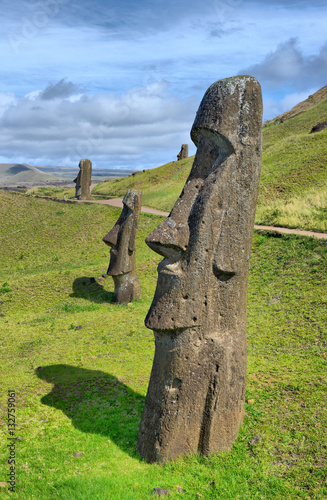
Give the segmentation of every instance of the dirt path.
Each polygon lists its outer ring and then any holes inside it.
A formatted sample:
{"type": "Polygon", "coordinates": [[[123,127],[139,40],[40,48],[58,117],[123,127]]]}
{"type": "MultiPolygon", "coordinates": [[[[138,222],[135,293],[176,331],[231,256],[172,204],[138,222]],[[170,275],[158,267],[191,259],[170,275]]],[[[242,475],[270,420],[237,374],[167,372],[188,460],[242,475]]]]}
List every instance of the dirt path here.
{"type": "MultiPolygon", "coordinates": [[[[327,233],[321,233],[309,231],[279,227],[270,226],[262,225],[255,225],[254,228],[256,229],[273,231],[286,234],[297,234],[299,235],[315,237],[319,239],[327,239],[327,233]]],[[[117,207],[122,208],[123,206],[121,197],[116,199],[102,200],[91,200],[95,203],[100,203],[117,207]]],[[[170,214],[168,212],[160,211],[146,206],[142,206],[141,212],[149,213],[166,217],[170,214]]]]}
{"type": "MultiPolygon", "coordinates": [[[[123,206],[122,199],[120,198],[115,198],[117,199],[99,200],[87,200],[88,203],[92,202],[93,203],[97,203],[114,206],[115,207],[122,208],[123,206]]],[[[170,213],[157,210],[150,207],[144,206],[142,206],[141,211],[147,213],[149,213],[166,217],[169,215],[169,214],[170,213]]]]}
{"type": "Polygon", "coordinates": [[[294,229],[279,227],[269,226],[259,225],[255,225],[254,228],[257,229],[265,230],[274,231],[287,234],[296,234],[306,236],[310,236],[315,237],[319,239],[327,239],[327,233],[321,233],[303,230],[294,229]]]}

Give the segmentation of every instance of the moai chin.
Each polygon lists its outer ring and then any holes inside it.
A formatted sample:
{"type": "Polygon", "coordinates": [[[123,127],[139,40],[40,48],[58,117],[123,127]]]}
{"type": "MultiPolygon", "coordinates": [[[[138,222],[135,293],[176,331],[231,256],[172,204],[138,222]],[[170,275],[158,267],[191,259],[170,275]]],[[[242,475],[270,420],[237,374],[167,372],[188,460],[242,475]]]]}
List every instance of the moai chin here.
{"type": "Polygon", "coordinates": [[[120,216],[114,226],[102,240],[111,247],[110,254],[110,260],[107,274],[113,277],[115,287],[114,294],[114,302],[121,303],[127,303],[140,297],[141,291],[138,276],[136,272],[136,264],[135,260],[137,228],[141,210],[142,196],[141,191],[128,189],[123,201],[123,209],[120,216]]]}
{"type": "Polygon", "coordinates": [[[181,149],[178,155],[177,154],[177,159],[178,161],[182,159],[188,158],[188,144],[182,144],[181,149]]]}
{"type": "Polygon", "coordinates": [[[80,159],[79,166],[80,170],[77,176],[74,180],[76,184],[75,189],[75,197],[80,200],[87,200],[91,199],[90,191],[92,172],[92,162],[87,159],[80,159]]]}
{"type": "Polygon", "coordinates": [[[137,443],[139,454],[149,462],[163,462],[190,453],[210,454],[230,449],[237,436],[244,414],[246,370],[246,298],[248,270],[261,163],[262,98],[260,86],[255,78],[248,76],[239,76],[218,81],[209,87],[199,107],[191,132],[191,137],[197,148],[192,169],[181,194],[169,215],[145,240],[149,247],[164,257],[158,267],[158,281],[153,301],[144,324],[155,332],[155,355],[137,443]]]}

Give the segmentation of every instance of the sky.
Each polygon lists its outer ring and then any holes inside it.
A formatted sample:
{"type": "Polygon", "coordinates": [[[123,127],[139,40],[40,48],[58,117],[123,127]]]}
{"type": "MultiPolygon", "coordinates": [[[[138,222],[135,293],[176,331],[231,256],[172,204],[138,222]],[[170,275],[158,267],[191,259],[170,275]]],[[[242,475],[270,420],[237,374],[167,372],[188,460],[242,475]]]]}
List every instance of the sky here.
{"type": "Polygon", "coordinates": [[[156,167],[176,159],[182,143],[188,143],[190,155],[195,153],[195,148],[189,136],[196,111],[207,88],[217,80],[241,74],[249,74],[257,78],[263,88],[264,120],[274,118],[327,84],[327,2],[323,0],[208,0],[204,2],[193,0],[39,0],[0,0],[2,28],[0,39],[1,69],[0,94],[0,162],[50,166],[77,166],[80,158],[90,158],[94,168],[110,168],[140,170],[156,167]]]}

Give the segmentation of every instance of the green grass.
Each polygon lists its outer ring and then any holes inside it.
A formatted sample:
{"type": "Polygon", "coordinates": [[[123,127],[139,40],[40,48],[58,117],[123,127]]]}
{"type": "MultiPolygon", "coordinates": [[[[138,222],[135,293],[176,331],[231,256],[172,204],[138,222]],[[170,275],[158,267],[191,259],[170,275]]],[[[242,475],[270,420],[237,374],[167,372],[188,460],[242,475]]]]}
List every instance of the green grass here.
{"type": "Polygon", "coordinates": [[[257,205],[256,218],[256,223],[259,224],[293,228],[304,230],[312,230],[318,232],[327,232],[327,187],[323,188],[311,188],[298,195],[292,195],[285,199],[277,198],[275,200],[267,198],[264,202],[257,205]]]}
{"type": "Polygon", "coordinates": [[[312,134],[309,133],[314,125],[327,119],[327,100],[319,105],[284,122],[280,123],[278,121],[263,128],[263,152],[256,222],[260,224],[271,224],[326,232],[327,192],[327,151],[326,146],[327,130],[312,134]]]}
{"type": "Polygon", "coordinates": [[[248,361],[246,417],[232,451],[207,458],[192,455],[162,466],[142,462],[136,451],[137,434],[151,369],[154,350],[153,333],[144,327],[144,319],[152,299],[156,283],[156,267],[160,258],[145,245],[144,238],[163,218],[142,214],[137,242],[137,268],[142,288],[142,298],[128,306],[113,304],[113,281],[102,277],[109,262],[108,248],[101,240],[117,219],[121,210],[112,207],[87,203],[66,205],[47,200],[0,192],[1,242],[0,291],[0,350],[0,398],[1,412],[0,483],[7,480],[8,464],[6,411],[8,389],[15,389],[17,397],[16,433],[21,439],[16,441],[16,492],[9,494],[4,487],[0,489],[3,498],[36,499],[151,499],[153,487],[171,490],[170,498],[199,499],[323,499],[327,497],[326,385],[327,351],[327,291],[326,282],[327,242],[295,236],[276,237],[255,232],[251,259],[248,292],[248,361]],[[183,487],[184,494],[178,492],[177,486],[183,487]]]}
{"type": "Polygon", "coordinates": [[[65,199],[63,198],[69,199],[75,197],[75,188],[53,186],[49,185],[50,186],[40,186],[31,188],[26,190],[26,194],[52,197],[60,199],[65,199]]]}

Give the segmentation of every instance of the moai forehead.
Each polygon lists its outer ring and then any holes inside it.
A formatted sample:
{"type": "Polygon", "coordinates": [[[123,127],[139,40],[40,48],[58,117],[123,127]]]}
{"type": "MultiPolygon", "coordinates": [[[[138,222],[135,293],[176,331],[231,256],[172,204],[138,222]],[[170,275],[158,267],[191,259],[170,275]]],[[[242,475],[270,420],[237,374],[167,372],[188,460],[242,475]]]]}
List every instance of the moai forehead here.
{"type": "Polygon", "coordinates": [[[88,159],[81,159],[79,163],[79,168],[82,169],[87,168],[91,168],[92,166],[92,162],[88,159]]]}
{"type": "Polygon", "coordinates": [[[229,140],[235,148],[238,142],[244,143],[259,131],[261,126],[261,120],[257,120],[258,116],[260,117],[262,112],[261,93],[261,89],[259,84],[255,78],[250,76],[238,76],[217,81],[210,86],[206,92],[201,102],[194,121],[191,132],[191,137],[196,146],[198,142],[197,136],[200,129],[206,129],[218,132],[229,140]]]}
{"type": "Polygon", "coordinates": [[[135,189],[128,189],[122,201],[125,206],[133,212],[134,212],[138,213],[139,212],[141,208],[140,203],[141,205],[141,194],[142,194],[139,190],[135,189]]]}
{"type": "Polygon", "coordinates": [[[238,76],[217,81],[208,88],[200,104],[191,131],[191,137],[196,146],[206,149],[206,159],[202,160],[202,166],[197,161],[193,167],[192,176],[206,177],[211,169],[220,164],[231,154],[239,155],[244,148],[256,146],[261,133],[262,119],[262,112],[261,89],[256,79],[250,76],[238,76]]]}

